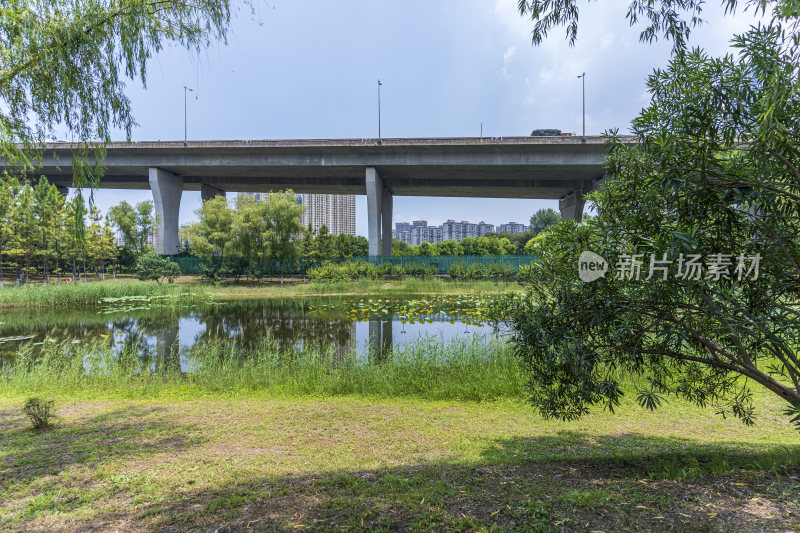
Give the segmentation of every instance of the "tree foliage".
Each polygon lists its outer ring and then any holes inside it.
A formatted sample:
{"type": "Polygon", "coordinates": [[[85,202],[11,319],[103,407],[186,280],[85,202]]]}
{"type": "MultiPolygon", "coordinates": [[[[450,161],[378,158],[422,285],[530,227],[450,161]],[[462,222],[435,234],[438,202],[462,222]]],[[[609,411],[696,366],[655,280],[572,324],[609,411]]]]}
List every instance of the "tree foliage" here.
{"type": "MultiPolygon", "coordinates": [[[[705,22],[701,15],[705,2],[701,0],[632,0],[625,16],[632,27],[642,23],[646,26],[640,31],[640,41],[650,43],[657,41],[659,37],[673,42],[674,51],[685,49],[691,32],[705,22]]],[[[534,23],[532,34],[533,45],[539,45],[553,29],[566,26],[566,38],[572,46],[577,40],[580,9],[580,0],[518,0],[518,8],[521,15],[530,18],[534,23]]],[[[736,0],[722,0],[726,13],[733,13],[744,3],[746,8],[756,12],[766,12],[767,6],[777,4],[783,8],[798,7],[792,2],[777,2],[765,0],[747,0],[743,2],[736,0]]]]}
{"type": "Polygon", "coordinates": [[[95,159],[103,157],[102,146],[109,141],[112,128],[121,128],[129,138],[135,123],[129,99],[125,93],[126,80],[138,80],[146,86],[147,61],[166,45],[176,44],[196,53],[214,39],[225,39],[232,4],[227,0],[78,0],[71,2],[56,0],[8,0],[0,6],[0,106],[0,156],[13,164],[35,165],[35,144],[55,135],[56,129],[64,127],[77,144],[74,167],[76,186],[99,179],[100,167],[94,165],[95,159]]]}
{"type": "Polygon", "coordinates": [[[632,379],[638,386],[637,400],[645,408],[656,409],[664,396],[675,395],[752,423],[754,416],[750,388],[756,383],[787,401],[787,415],[800,422],[800,362],[796,353],[800,330],[800,88],[796,4],[779,4],[772,20],[734,38],[737,53],[714,59],[700,50],[676,52],[667,68],[653,72],[648,81],[651,103],[632,124],[639,145],[623,145],[613,132],[609,137],[611,151],[606,163],[609,178],[602,191],[590,195],[600,215],[581,224],[565,221],[553,227],[542,248],[542,261],[533,268],[528,294],[513,301],[510,309],[516,345],[531,375],[531,401],[545,416],[573,419],[585,414],[591,405],[600,404],[612,409],[621,401],[623,379],[632,379]],[[585,250],[594,252],[610,261],[610,272],[596,281],[584,284],[578,277],[578,255],[585,250]],[[699,256],[700,270],[688,275],[688,261],[699,256]],[[635,277],[630,266],[639,261],[641,270],[635,277]]]}
{"type": "Polygon", "coordinates": [[[181,273],[179,266],[169,259],[154,252],[149,252],[140,256],[136,262],[135,271],[138,279],[142,281],[155,281],[159,283],[165,278],[171,284],[181,273]]]}
{"type": "Polygon", "coordinates": [[[540,209],[530,217],[530,226],[529,231],[535,236],[547,230],[551,226],[561,221],[561,215],[553,209],[547,208],[549,209],[540,209]]]}

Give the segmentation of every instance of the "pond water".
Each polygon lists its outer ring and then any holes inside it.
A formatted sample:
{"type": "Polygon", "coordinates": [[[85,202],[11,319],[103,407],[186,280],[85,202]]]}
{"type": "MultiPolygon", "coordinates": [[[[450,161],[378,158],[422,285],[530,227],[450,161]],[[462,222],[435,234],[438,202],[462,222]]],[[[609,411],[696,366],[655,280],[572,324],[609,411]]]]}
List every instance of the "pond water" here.
{"type": "Polygon", "coordinates": [[[159,352],[177,346],[183,354],[197,344],[215,340],[230,340],[244,346],[252,345],[269,336],[286,349],[300,350],[309,346],[333,345],[343,353],[355,352],[362,358],[371,351],[384,352],[426,336],[433,336],[445,341],[460,337],[479,335],[498,335],[498,329],[479,316],[478,309],[487,302],[474,297],[414,299],[377,299],[252,300],[175,305],[162,302],[128,300],[99,306],[76,308],[9,310],[0,314],[0,358],[12,358],[21,344],[52,338],[59,341],[102,342],[121,349],[132,345],[141,351],[159,352]]]}

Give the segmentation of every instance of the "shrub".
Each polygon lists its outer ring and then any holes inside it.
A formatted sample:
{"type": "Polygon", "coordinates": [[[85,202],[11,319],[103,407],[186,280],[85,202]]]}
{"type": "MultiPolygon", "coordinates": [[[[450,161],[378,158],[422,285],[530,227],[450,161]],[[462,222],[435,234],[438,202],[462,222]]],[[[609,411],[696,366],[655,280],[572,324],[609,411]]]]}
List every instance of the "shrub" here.
{"type": "Polygon", "coordinates": [[[458,280],[462,280],[466,279],[466,267],[464,263],[453,263],[448,270],[448,275],[453,279],[458,280]]]}
{"type": "Polygon", "coordinates": [[[487,266],[486,271],[486,278],[498,281],[510,281],[514,279],[516,275],[517,269],[505,263],[492,263],[487,266]]]}
{"type": "Polygon", "coordinates": [[[311,268],[307,271],[308,278],[313,281],[337,281],[352,280],[361,278],[374,279],[377,277],[377,272],[376,267],[369,263],[362,261],[357,261],[353,262],[344,262],[340,263],[326,262],[317,267],[311,268]]]}
{"type": "Polygon", "coordinates": [[[46,429],[52,425],[52,421],[55,417],[54,400],[43,400],[39,398],[29,398],[22,409],[25,415],[30,419],[34,429],[39,430],[46,429]]]}
{"type": "Polygon", "coordinates": [[[466,279],[471,280],[479,280],[485,278],[486,273],[485,269],[483,265],[479,263],[474,263],[476,264],[469,265],[466,270],[466,279]]]}
{"type": "Polygon", "coordinates": [[[418,263],[419,264],[413,264],[407,265],[404,269],[406,275],[414,277],[418,277],[424,279],[431,275],[435,275],[439,269],[434,265],[418,263]]]}
{"type": "Polygon", "coordinates": [[[397,265],[387,262],[381,264],[376,267],[376,274],[380,277],[397,276],[401,276],[406,273],[404,269],[401,265],[397,265]]]}
{"type": "Polygon", "coordinates": [[[138,279],[142,281],[156,281],[160,283],[165,278],[171,283],[181,275],[180,267],[174,262],[155,253],[148,253],[141,256],[137,259],[135,271],[138,279]]]}

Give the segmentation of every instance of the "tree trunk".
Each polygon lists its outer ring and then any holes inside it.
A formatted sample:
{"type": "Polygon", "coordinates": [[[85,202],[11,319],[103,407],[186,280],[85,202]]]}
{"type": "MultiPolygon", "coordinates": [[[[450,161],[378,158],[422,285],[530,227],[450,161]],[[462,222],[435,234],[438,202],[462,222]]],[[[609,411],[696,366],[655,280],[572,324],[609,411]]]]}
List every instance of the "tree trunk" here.
{"type": "Polygon", "coordinates": [[[56,262],[55,267],[57,274],[57,284],[61,285],[60,284],[61,280],[60,266],[59,251],[59,247],[57,241],[56,243],[56,250],[55,260],[56,262]]]}
{"type": "Polygon", "coordinates": [[[42,240],[43,266],[43,272],[42,270],[43,280],[43,284],[46,286],[49,280],[48,275],[48,268],[47,270],[48,263],[48,259],[46,238],[43,231],[42,240]]]}

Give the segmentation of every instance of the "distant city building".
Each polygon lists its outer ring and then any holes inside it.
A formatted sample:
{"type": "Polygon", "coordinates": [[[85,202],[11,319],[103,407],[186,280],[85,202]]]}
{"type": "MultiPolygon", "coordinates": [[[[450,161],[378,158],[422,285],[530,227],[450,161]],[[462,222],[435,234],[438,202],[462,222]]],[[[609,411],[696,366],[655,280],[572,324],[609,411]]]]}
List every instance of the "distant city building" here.
{"type": "MultiPolygon", "coordinates": [[[[302,225],[306,228],[310,224],[314,230],[318,231],[324,224],[331,234],[343,234],[356,235],[356,202],[355,195],[329,194],[297,194],[297,203],[306,207],[302,219],[302,225]]],[[[267,199],[269,193],[249,193],[259,201],[263,201],[267,199]]]]}
{"type": "Polygon", "coordinates": [[[497,233],[501,233],[505,232],[511,234],[523,233],[529,230],[529,226],[525,226],[525,225],[514,222],[510,222],[508,223],[499,225],[497,229],[497,233]]]}
{"type": "Polygon", "coordinates": [[[427,221],[419,220],[411,223],[403,222],[396,223],[392,236],[408,245],[416,246],[424,242],[435,244],[450,239],[458,242],[468,237],[480,237],[494,232],[494,225],[481,222],[476,224],[465,221],[457,222],[453,220],[449,220],[440,226],[428,226],[427,221]]]}
{"type": "Polygon", "coordinates": [[[486,223],[482,221],[476,224],[465,221],[457,222],[453,220],[447,220],[442,226],[442,240],[454,240],[458,242],[468,237],[480,237],[494,232],[494,225],[486,223]]]}
{"type": "Polygon", "coordinates": [[[428,226],[426,221],[422,220],[418,220],[411,223],[402,222],[397,223],[392,236],[407,244],[416,246],[423,242],[436,243],[442,241],[441,227],[435,226],[428,226]]]}

